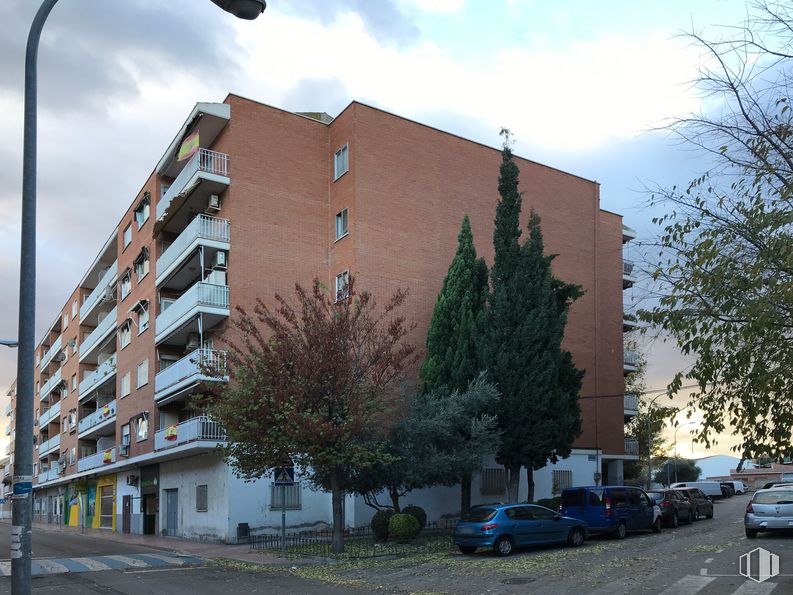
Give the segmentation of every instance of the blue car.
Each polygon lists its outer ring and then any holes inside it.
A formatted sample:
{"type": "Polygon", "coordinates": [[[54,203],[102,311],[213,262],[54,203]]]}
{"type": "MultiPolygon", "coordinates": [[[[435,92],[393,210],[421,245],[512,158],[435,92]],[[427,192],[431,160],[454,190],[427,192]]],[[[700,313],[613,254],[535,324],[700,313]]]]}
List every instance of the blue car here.
{"type": "Polygon", "coordinates": [[[492,548],[498,556],[509,556],[516,547],[528,545],[565,543],[576,547],[583,544],[588,534],[588,528],[586,523],[578,519],[565,517],[550,509],[535,505],[494,505],[475,507],[457,524],[453,536],[453,542],[463,554],[472,554],[479,548],[492,548]]]}
{"type": "Polygon", "coordinates": [[[656,505],[642,489],[630,486],[590,486],[564,489],[562,493],[560,510],[562,514],[581,519],[586,522],[590,531],[597,533],[607,533],[619,539],[625,538],[627,531],[650,530],[657,533],[661,531],[662,515],[660,507],[656,505]]]}

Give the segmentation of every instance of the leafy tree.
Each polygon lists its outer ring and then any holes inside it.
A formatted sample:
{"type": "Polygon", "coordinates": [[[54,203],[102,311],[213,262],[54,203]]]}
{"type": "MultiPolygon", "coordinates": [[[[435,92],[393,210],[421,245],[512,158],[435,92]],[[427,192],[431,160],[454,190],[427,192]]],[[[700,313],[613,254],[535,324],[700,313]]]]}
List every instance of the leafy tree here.
{"type": "Polygon", "coordinates": [[[657,471],[654,476],[654,482],[666,485],[677,482],[688,482],[697,481],[702,473],[700,468],[696,464],[694,460],[675,458],[666,461],[657,471]]]}
{"type": "Polygon", "coordinates": [[[332,492],[333,528],[333,552],[343,551],[343,484],[350,470],[365,469],[381,462],[389,454],[376,447],[375,436],[385,436],[400,402],[395,385],[405,368],[414,362],[413,347],[403,341],[410,328],[403,316],[397,314],[407,295],[398,289],[384,308],[378,308],[371,293],[355,291],[355,280],[350,277],[346,299],[335,299],[316,278],[310,290],[296,283],[294,304],[277,294],[275,310],[257,298],[253,317],[240,307],[233,323],[238,339],[228,341],[228,382],[208,398],[212,415],[227,428],[229,444],[224,453],[237,474],[247,479],[260,478],[287,458],[299,466],[304,477],[318,487],[332,492]]]}
{"type": "Polygon", "coordinates": [[[683,189],[659,188],[651,203],[665,205],[668,213],[655,219],[662,231],[648,255],[651,275],[661,296],[656,306],[641,313],[641,318],[658,326],[675,339],[683,353],[695,360],[691,368],[678,373],[669,387],[675,393],[692,380],[696,387],[688,403],[704,415],[696,439],[710,447],[729,426],[743,439],[734,449],[745,459],[767,451],[777,457],[793,454],[791,442],[793,431],[793,113],[790,109],[793,60],[793,10],[789,2],[751,2],[748,19],[743,26],[723,28],[715,40],[697,32],[690,38],[708,53],[715,67],[702,72],[698,83],[717,109],[681,119],[674,128],[686,143],[709,154],[714,166],[683,189]]]}
{"type": "Polygon", "coordinates": [[[555,279],[551,270],[552,256],[545,256],[539,217],[534,212],[530,214],[527,239],[521,246],[519,220],[522,198],[518,188],[519,170],[513,159],[508,131],[502,130],[506,138],[503,148],[498,188],[501,198],[497,206],[493,239],[495,254],[486,312],[480,325],[479,346],[482,366],[496,383],[501,396],[499,411],[499,426],[502,432],[502,444],[496,458],[506,469],[510,503],[517,501],[519,476],[522,466],[527,467],[529,500],[533,500],[533,471],[570,454],[572,442],[582,429],[578,399],[583,373],[574,367],[571,355],[561,349],[569,304],[583,294],[581,288],[555,279]]]}
{"type": "MultiPolygon", "coordinates": [[[[465,215],[458,236],[458,247],[436,302],[427,337],[427,354],[421,368],[421,377],[425,390],[432,391],[445,386],[463,393],[468,390],[469,383],[476,378],[479,372],[479,362],[476,354],[475,339],[476,322],[485,305],[488,291],[488,271],[484,259],[477,258],[469,218],[465,215]]],[[[459,478],[461,486],[461,510],[464,514],[469,510],[471,499],[471,473],[467,471],[459,478]]],[[[468,419],[477,418],[486,411],[468,407],[468,419]]],[[[473,399],[465,401],[470,405],[478,406],[481,400],[473,399]]],[[[462,435],[464,443],[477,437],[462,435]]]]}

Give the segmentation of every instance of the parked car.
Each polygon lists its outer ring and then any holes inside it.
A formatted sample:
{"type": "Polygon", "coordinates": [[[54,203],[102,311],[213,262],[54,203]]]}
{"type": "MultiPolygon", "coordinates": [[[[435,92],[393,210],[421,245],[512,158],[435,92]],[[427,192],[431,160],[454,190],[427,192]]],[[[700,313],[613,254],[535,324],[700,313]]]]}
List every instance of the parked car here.
{"type": "Polygon", "coordinates": [[[561,498],[561,512],[566,516],[583,520],[588,526],[590,532],[608,533],[620,539],[625,538],[627,531],[644,530],[660,531],[662,526],[661,510],[642,489],[628,486],[590,486],[564,489],[561,498]]]}
{"type": "Polygon", "coordinates": [[[731,498],[735,493],[735,488],[731,483],[727,482],[720,482],[721,491],[724,498],[731,498]]]}
{"type": "Polygon", "coordinates": [[[761,489],[769,489],[775,487],[793,487],[793,483],[787,482],[771,482],[764,484],[761,489]]]}
{"type": "Polygon", "coordinates": [[[728,483],[732,484],[734,488],[736,494],[742,494],[747,493],[748,487],[743,481],[737,480],[729,480],[728,483]]]}
{"type": "Polygon", "coordinates": [[[746,508],[744,519],[745,533],[748,538],[756,538],[759,531],[767,531],[781,529],[793,529],[793,485],[758,490],[746,508]]]}
{"type": "Polygon", "coordinates": [[[688,524],[694,522],[693,509],[691,504],[687,498],[677,490],[667,489],[669,490],[657,490],[647,491],[646,493],[655,504],[659,506],[662,514],[662,519],[666,525],[674,528],[678,526],[680,522],[688,524]]]}
{"type": "Polygon", "coordinates": [[[680,487],[692,487],[700,489],[704,494],[714,499],[720,499],[724,497],[720,483],[712,480],[702,480],[704,481],[688,482],[683,482],[673,483],[670,487],[674,489],[680,487]]]}
{"type": "Polygon", "coordinates": [[[690,502],[693,512],[693,520],[697,521],[702,514],[708,519],[712,519],[714,515],[714,506],[711,498],[698,488],[693,487],[673,488],[682,494],[690,502]]]}
{"type": "Polygon", "coordinates": [[[528,545],[563,543],[576,547],[582,545],[588,536],[588,525],[580,519],[567,517],[545,507],[534,505],[488,505],[475,507],[456,525],[453,535],[453,542],[463,554],[472,554],[479,548],[492,548],[498,556],[508,556],[517,547],[528,545]]]}

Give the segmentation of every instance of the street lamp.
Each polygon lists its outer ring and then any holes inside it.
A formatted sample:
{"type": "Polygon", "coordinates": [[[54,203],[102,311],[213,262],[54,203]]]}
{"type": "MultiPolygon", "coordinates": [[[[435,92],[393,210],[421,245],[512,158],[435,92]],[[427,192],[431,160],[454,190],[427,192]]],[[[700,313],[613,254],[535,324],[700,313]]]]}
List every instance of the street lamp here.
{"type": "Polygon", "coordinates": [[[16,340],[4,339],[0,339],[0,345],[5,346],[12,348],[14,348],[18,347],[18,341],[16,340]]]}
{"type": "MultiPolygon", "coordinates": [[[[35,334],[36,230],[37,90],[37,55],[42,30],[48,16],[58,0],[43,0],[32,22],[27,41],[25,60],[22,199],[19,307],[19,330],[17,366],[17,382],[15,460],[13,480],[11,541],[11,583],[13,595],[28,595],[31,590],[31,546],[33,446],[33,389],[35,334]]],[[[265,0],[211,0],[220,8],[242,19],[251,20],[259,16],[267,6],[265,0]]]]}
{"type": "Polygon", "coordinates": [[[653,405],[657,399],[666,394],[665,390],[653,398],[648,405],[647,412],[648,455],[647,468],[648,466],[647,475],[647,489],[650,489],[652,485],[652,419],[651,414],[653,405]]]}

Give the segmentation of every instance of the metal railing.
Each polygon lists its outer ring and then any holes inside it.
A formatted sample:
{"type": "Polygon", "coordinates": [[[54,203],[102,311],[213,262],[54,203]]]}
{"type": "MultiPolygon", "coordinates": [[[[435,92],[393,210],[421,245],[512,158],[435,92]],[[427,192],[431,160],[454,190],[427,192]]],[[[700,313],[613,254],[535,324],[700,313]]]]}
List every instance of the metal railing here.
{"type": "Polygon", "coordinates": [[[42,427],[49,423],[53,418],[60,415],[61,409],[61,402],[59,401],[53,405],[46,411],[42,413],[39,417],[39,427],[42,427]]]}
{"type": "Polygon", "coordinates": [[[79,420],[78,425],[78,433],[80,433],[112,419],[116,417],[116,401],[114,400],[100,407],[94,412],[79,420]]]}
{"type": "Polygon", "coordinates": [[[631,260],[623,259],[623,275],[626,276],[632,276],[634,269],[634,264],[631,260]]]}
{"type": "Polygon", "coordinates": [[[104,274],[95,288],[94,288],[80,308],[80,316],[81,320],[86,318],[93,308],[105,294],[105,289],[116,281],[118,270],[118,261],[115,261],[104,274]]]}
{"type": "Polygon", "coordinates": [[[10,476],[11,472],[11,467],[10,463],[8,463],[4,465],[3,473],[4,477],[6,477],[10,476]]]}
{"type": "Polygon", "coordinates": [[[5,432],[6,435],[10,435],[12,431],[12,424],[10,423],[6,425],[5,432]]]}
{"type": "Polygon", "coordinates": [[[637,439],[633,438],[625,438],[624,443],[625,455],[639,455],[639,444],[637,439]]]}
{"type": "Polygon", "coordinates": [[[162,429],[155,433],[154,450],[161,450],[196,441],[211,441],[224,442],[227,438],[225,430],[219,423],[206,416],[200,416],[162,429]]]}
{"type": "Polygon", "coordinates": [[[218,285],[202,282],[198,282],[191,287],[165,310],[156,317],[156,333],[158,334],[168,328],[193,309],[199,306],[204,306],[225,309],[229,309],[229,295],[228,286],[218,285]]]}
{"type": "Polygon", "coordinates": [[[48,365],[54,356],[61,350],[62,344],[62,336],[59,335],[42,357],[39,365],[39,369],[42,370],[48,365]]]}
{"type": "Polygon", "coordinates": [[[230,239],[230,224],[228,220],[200,214],[182,231],[176,239],[162,254],[157,261],[156,268],[158,276],[177,260],[196,239],[202,239],[228,243],[230,239]]]}
{"type": "Polygon", "coordinates": [[[116,461],[116,455],[117,447],[113,447],[97,452],[86,457],[81,457],[77,462],[77,470],[79,472],[111,464],[116,461]]]}
{"type": "Polygon", "coordinates": [[[638,365],[639,361],[639,353],[632,349],[624,349],[624,356],[623,360],[625,365],[634,367],[638,365]]]}
{"type": "Polygon", "coordinates": [[[5,408],[5,412],[6,416],[11,416],[11,414],[13,410],[11,403],[8,403],[5,408]]]}
{"type": "Polygon", "coordinates": [[[52,437],[38,445],[38,451],[40,456],[46,454],[54,448],[60,447],[60,442],[61,436],[59,432],[52,437]]]}
{"type": "Polygon", "coordinates": [[[41,483],[54,480],[61,476],[60,468],[56,465],[52,466],[47,469],[42,469],[38,476],[38,482],[41,483]]]}
{"type": "Polygon", "coordinates": [[[198,349],[186,355],[155,375],[155,399],[157,394],[188,379],[203,380],[209,380],[218,379],[204,375],[203,366],[219,372],[226,373],[226,352],[208,349],[198,349]]]}
{"type": "Polygon", "coordinates": [[[628,393],[624,395],[624,411],[633,411],[638,412],[639,400],[637,395],[628,393]]]}
{"type": "Polygon", "coordinates": [[[39,393],[40,399],[44,399],[62,380],[62,372],[60,367],[55,373],[51,375],[49,379],[41,387],[39,393]]]}
{"type": "Polygon", "coordinates": [[[116,372],[116,365],[117,355],[114,353],[95,370],[88,374],[79,384],[79,395],[81,398],[91,392],[97,386],[116,372]]]}
{"type": "Polygon", "coordinates": [[[79,352],[81,357],[90,351],[116,327],[117,317],[117,307],[114,307],[88,336],[84,340],[80,346],[79,352]]]}
{"type": "Polygon", "coordinates": [[[158,220],[162,217],[171,201],[178,195],[179,195],[194,175],[199,171],[222,176],[228,176],[228,165],[229,155],[201,148],[188,162],[174,180],[169,188],[158,203],[156,216],[158,220]]]}

